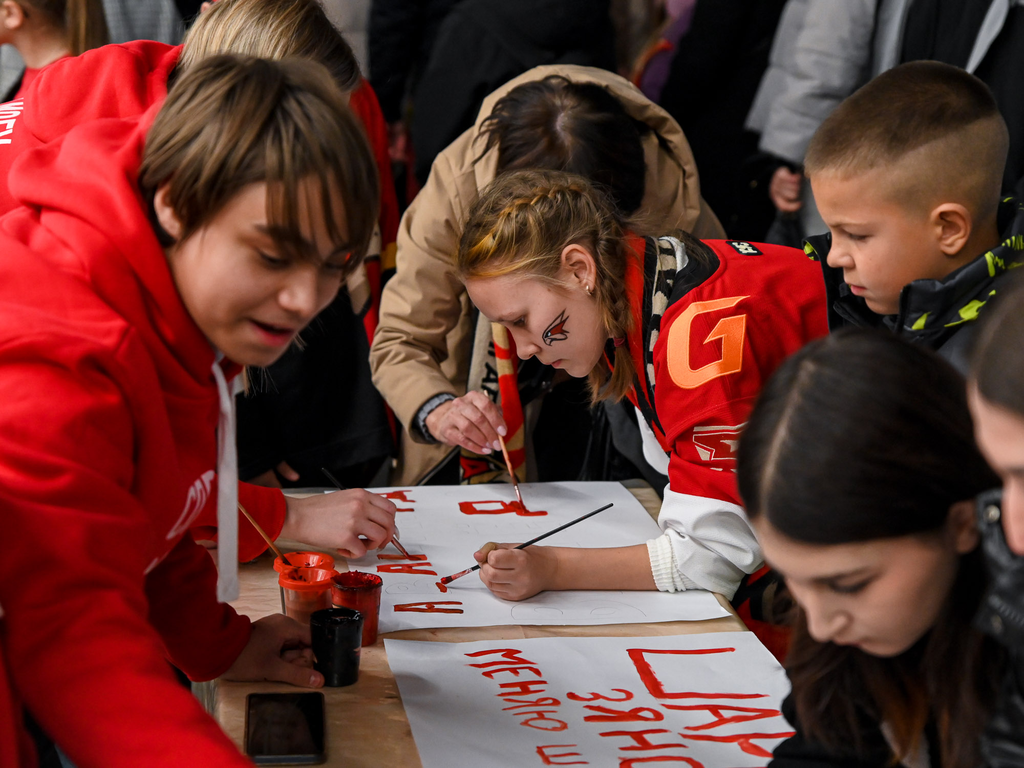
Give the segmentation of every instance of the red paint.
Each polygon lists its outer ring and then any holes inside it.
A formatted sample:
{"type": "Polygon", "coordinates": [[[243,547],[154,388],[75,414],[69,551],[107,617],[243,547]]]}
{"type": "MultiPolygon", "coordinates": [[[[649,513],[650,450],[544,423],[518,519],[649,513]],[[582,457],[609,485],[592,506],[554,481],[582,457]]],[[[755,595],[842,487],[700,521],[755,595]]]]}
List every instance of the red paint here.
{"type": "Polygon", "coordinates": [[[664,720],[664,715],[660,712],[651,708],[641,707],[623,710],[597,705],[588,705],[583,708],[599,714],[584,716],[584,722],[658,722],[664,720]]]}
{"type": "Polygon", "coordinates": [[[308,625],[310,615],[315,611],[331,607],[331,579],[338,573],[334,569],[312,568],[285,568],[279,575],[279,582],[284,594],[286,615],[300,622],[308,625]]]}
{"type": "Polygon", "coordinates": [[[428,556],[421,554],[415,554],[407,556],[400,554],[377,554],[377,560],[394,561],[400,560],[417,561],[426,561],[428,556]]]}
{"type": "Polygon", "coordinates": [[[623,694],[623,698],[614,698],[593,692],[589,694],[589,698],[579,694],[570,692],[566,694],[567,698],[574,701],[581,702],[607,701],[614,702],[623,702],[631,700],[634,696],[631,692],[625,689],[610,689],[613,691],[618,692],[623,694]]]}
{"type": "Polygon", "coordinates": [[[617,731],[603,732],[598,734],[603,737],[624,737],[631,738],[636,744],[620,747],[618,748],[622,751],[641,751],[676,748],[688,748],[686,744],[679,743],[657,744],[650,741],[647,737],[648,734],[668,734],[673,733],[667,729],[648,729],[637,731],[617,731]]]}
{"type": "Polygon", "coordinates": [[[273,567],[276,572],[280,573],[287,567],[294,567],[333,568],[335,563],[334,558],[330,555],[318,552],[308,551],[295,552],[283,553],[289,564],[290,565],[286,566],[280,558],[275,558],[273,567]]]}
{"type": "Polygon", "coordinates": [[[778,733],[758,733],[725,735],[699,734],[678,734],[684,738],[699,741],[704,741],[724,743],[736,743],[742,751],[753,756],[771,758],[773,753],[754,743],[753,739],[765,739],[776,740],[792,737],[796,733],[791,731],[778,733]]]}
{"type": "Polygon", "coordinates": [[[344,607],[356,610],[364,616],[361,646],[371,646],[377,641],[382,582],[381,578],[374,574],[356,571],[351,571],[339,574],[333,578],[331,591],[333,604],[338,607],[344,607]]]}
{"type": "Polygon", "coordinates": [[[402,573],[422,575],[438,575],[435,571],[428,569],[433,567],[428,561],[420,565],[412,564],[388,564],[375,566],[378,573],[402,573]]]}
{"type": "Polygon", "coordinates": [[[655,756],[648,756],[623,760],[619,764],[618,768],[632,768],[636,765],[643,763],[660,762],[675,762],[684,763],[694,768],[704,768],[703,764],[693,758],[678,756],[659,755],[655,756]]]}
{"type": "Polygon", "coordinates": [[[467,501],[459,503],[459,508],[462,513],[468,515],[495,515],[512,513],[521,516],[547,516],[547,511],[530,511],[517,501],[490,500],[492,501],[467,501]],[[489,504],[494,508],[485,508],[489,504]]]}
{"type": "Polygon", "coordinates": [[[448,587],[441,581],[439,581],[434,583],[438,588],[441,593],[448,593],[448,587]]]}
{"type": "Polygon", "coordinates": [[[499,665],[504,665],[510,662],[517,664],[534,665],[536,663],[521,657],[521,650],[507,648],[505,649],[490,649],[471,653],[463,654],[469,658],[475,658],[495,654],[499,654],[501,658],[498,660],[476,664],[470,664],[466,666],[477,668],[484,668],[499,665]]]}
{"type": "Polygon", "coordinates": [[[561,758],[583,757],[579,752],[567,752],[555,754],[548,754],[548,750],[561,749],[573,749],[579,746],[571,743],[571,745],[545,745],[536,747],[536,751],[541,759],[543,765],[549,766],[554,765],[590,765],[586,760],[567,762],[557,760],[561,758]]]}
{"type": "Polygon", "coordinates": [[[463,603],[456,601],[440,601],[438,602],[424,602],[394,605],[394,612],[435,613],[461,614],[465,612],[461,609],[439,607],[441,606],[461,606],[463,603]]]}
{"type": "Polygon", "coordinates": [[[519,670],[528,670],[532,672],[539,678],[543,677],[538,667],[525,665],[517,665],[504,667],[497,669],[486,670],[482,672],[483,676],[487,677],[493,680],[496,674],[509,673],[516,677],[521,677],[519,670]]]}
{"type": "Polygon", "coordinates": [[[716,718],[711,722],[695,726],[687,726],[684,730],[693,731],[708,730],[725,725],[763,719],[768,719],[781,716],[781,712],[776,709],[745,707],[715,704],[679,705],[664,704],[664,708],[672,710],[689,711],[706,710],[716,718]],[[722,714],[725,710],[737,712],[746,713],[727,717],[722,714]]]}
{"type": "Polygon", "coordinates": [[[697,698],[714,699],[742,699],[765,698],[766,694],[744,694],[689,692],[669,692],[665,690],[664,685],[656,676],[653,669],[646,658],[645,654],[678,655],[699,655],[735,652],[735,648],[681,650],[629,649],[627,652],[641,678],[650,694],[656,698],[663,699],[697,698]]]}
{"type": "Polygon", "coordinates": [[[519,725],[549,732],[559,732],[568,729],[568,724],[563,721],[553,718],[546,717],[548,714],[557,713],[557,710],[538,710],[540,711],[522,712],[517,712],[515,715],[529,714],[534,716],[522,721],[519,725]],[[546,723],[551,724],[548,728],[539,723],[546,723]]]}
{"type": "Polygon", "coordinates": [[[547,681],[543,680],[531,681],[509,682],[499,684],[500,688],[516,689],[515,690],[503,691],[496,694],[499,697],[509,697],[515,695],[531,695],[545,692],[544,686],[548,685],[547,681]],[[534,687],[539,686],[539,688],[534,687]]]}
{"type": "Polygon", "coordinates": [[[501,708],[505,711],[513,711],[527,707],[556,707],[561,706],[560,700],[552,697],[539,697],[534,700],[530,700],[511,698],[507,698],[503,699],[506,703],[511,702],[520,702],[512,706],[501,708]]]}
{"type": "MultiPolygon", "coordinates": [[[[407,503],[416,503],[407,496],[412,491],[399,490],[380,494],[383,498],[395,501],[401,501],[407,503]]],[[[396,508],[396,512],[413,512],[414,508],[396,508]]]]}

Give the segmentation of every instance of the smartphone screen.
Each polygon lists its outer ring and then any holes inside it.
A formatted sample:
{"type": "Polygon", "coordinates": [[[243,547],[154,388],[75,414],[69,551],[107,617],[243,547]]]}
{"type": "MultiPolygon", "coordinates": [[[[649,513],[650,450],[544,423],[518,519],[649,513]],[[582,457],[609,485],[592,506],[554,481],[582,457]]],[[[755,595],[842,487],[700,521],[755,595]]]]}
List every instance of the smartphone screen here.
{"type": "Polygon", "coordinates": [[[324,695],[318,692],[301,693],[275,693],[251,694],[247,695],[246,730],[245,742],[246,752],[257,765],[313,765],[322,763],[325,759],[325,734],[324,695]]]}

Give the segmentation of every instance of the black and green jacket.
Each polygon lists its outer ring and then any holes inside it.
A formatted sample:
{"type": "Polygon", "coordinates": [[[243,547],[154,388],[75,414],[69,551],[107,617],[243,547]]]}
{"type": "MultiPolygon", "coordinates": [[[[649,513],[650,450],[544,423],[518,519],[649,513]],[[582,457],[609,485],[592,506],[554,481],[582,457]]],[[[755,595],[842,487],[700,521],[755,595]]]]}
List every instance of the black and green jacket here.
{"type": "Polygon", "coordinates": [[[821,263],[826,289],[830,330],[848,326],[887,328],[915,343],[923,344],[938,352],[962,372],[966,373],[974,322],[986,304],[1011,276],[1011,271],[1024,265],[1024,204],[1013,198],[1007,198],[999,205],[998,222],[1002,238],[1002,243],[939,281],[926,279],[914,281],[901,290],[898,315],[882,316],[871,311],[863,299],[852,294],[843,278],[843,270],[828,266],[826,259],[832,243],[830,234],[811,237],[804,242],[805,253],[821,263]]]}

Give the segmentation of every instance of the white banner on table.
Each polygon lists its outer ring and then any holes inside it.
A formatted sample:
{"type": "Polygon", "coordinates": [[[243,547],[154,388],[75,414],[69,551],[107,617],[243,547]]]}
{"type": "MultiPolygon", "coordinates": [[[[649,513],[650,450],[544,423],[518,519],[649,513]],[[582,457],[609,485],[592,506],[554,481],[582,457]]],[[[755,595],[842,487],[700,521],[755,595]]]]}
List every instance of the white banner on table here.
{"type": "Polygon", "coordinates": [[[521,543],[612,501],[613,507],[544,541],[543,545],[583,547],[614,547],[641,544],[661,534],[659,527],[631,493],[617,482],[521,484],[521,488],[528,512],[524,515],[516,502],[512,485],[427,486],[407,489],[374,489],[396,503],[401,540],[412,560],[407,559],[391,547],[348,562],[351,569],[378,573],[383,581],[379,631],[386,633],[403,629],[508,625],[591,625],[711,619],[729,615],[708,591],[662,593],[655,591],[583,591],[545,592],[518,603],[496,598],[480,580],[478,570],[451,583],[443,593],[438,585],[439,579],[474,565],[473,553],[488,541],[521,543]]]}
{"type": "Polygon", "coordinates": [[[466,643],[444,643],[386,640],[385,645],[424,768],[481,768],[513,766],[579,765],[631,768],[651,763],[699,768],[753,767],[767,765],[774,747],[793,732],[778,710],[790,686],[781,666],[750,632],[723,633],[651,638],[558,638],[466,643]]]}

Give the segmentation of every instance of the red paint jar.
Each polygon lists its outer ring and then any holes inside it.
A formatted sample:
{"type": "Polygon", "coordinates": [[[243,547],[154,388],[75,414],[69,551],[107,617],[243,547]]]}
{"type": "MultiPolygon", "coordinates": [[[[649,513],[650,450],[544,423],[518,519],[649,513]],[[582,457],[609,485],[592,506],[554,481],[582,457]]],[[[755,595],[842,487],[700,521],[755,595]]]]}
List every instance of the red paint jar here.
{"type": "Polygon", "coordinates": [[[378,624],[382,585],[382,579],[374,574],[356,571],[340,573],[333,577],[331,589],[334,606],[349,608],[359,612],[363,617],[362,646],[371,646],[376,642],[378,634],[378,624]]]}
{"type": "Polygon", "coordinates": [[[274,570],[280,574],[286,567],[319,568],[323,568],[330,569],[334,568],[335,560],[331,555],[312,551],[302,551],[298,552],[288,552],[283,554],[288,561],[289,565],[285,565],[280,558],[275,558],[274,563],[274,570]]]}
{"type": "Polygon", "coordinates": [[[285,611],[286,615],[304,624],[309,624],[311,614],[316,611],[332,607],[331,600],[331,580],[338,572],[332,568],[286,568],[279,574],[279,584],[283,591],[285,611]]]}

